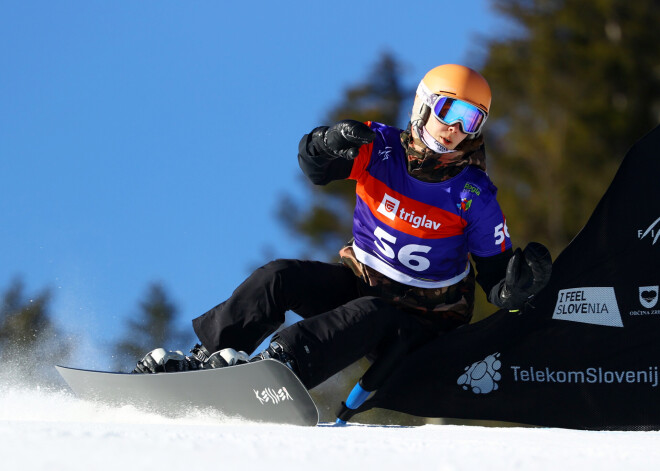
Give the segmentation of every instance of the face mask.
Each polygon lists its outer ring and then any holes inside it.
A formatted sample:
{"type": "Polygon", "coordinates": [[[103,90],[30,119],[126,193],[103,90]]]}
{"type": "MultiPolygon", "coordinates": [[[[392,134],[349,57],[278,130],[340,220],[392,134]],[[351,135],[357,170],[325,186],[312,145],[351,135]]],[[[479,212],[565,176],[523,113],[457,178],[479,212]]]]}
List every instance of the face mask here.
{"type": "Polygon", "coordinates": [[[453,150],[447,148],[439,142],[426,130],[425,126],[419,126],[415,125],[414,130],[417,134],[426,147],[427,147],[434,152],[442,154],[442,153],[446,153],[453,152],[453,150]]]}

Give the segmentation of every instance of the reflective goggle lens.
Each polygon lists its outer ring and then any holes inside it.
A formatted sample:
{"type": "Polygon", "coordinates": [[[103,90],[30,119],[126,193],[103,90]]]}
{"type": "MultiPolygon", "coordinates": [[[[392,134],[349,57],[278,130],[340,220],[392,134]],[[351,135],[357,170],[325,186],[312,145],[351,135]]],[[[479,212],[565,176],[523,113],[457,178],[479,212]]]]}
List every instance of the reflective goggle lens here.
{"type": "Polygon", "coordinates": [[[470,134],[474,134],[478,132],[484,123],[486,116],[484,112],[475,106],[463,101],[437,94],[437,98],[432,108],[435,116],[442,122],[447,125],[451,125],[460,121],[463,132],[470,134]]]}

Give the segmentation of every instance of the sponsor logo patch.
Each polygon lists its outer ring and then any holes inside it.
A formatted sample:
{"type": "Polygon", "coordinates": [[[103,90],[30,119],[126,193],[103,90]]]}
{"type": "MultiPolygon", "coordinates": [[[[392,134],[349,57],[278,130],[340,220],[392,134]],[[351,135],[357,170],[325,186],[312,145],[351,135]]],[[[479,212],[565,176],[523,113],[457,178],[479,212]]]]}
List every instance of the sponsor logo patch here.
{"type": "Polygon", "coordinates": [[[613,287],[588,287],[584,288],[575,288],[559,290],[557,301],[552,318],[559,320],[563,320],[597,325],[617,327],[623,327],[622,321],[613,287]]]}
{"type": "Polygon", "coordinates": [[[472,199],[462,198],[461,203],[457,204],[458,209],[465,212],[466,211],[470,208],[472,203],[472,199]]]}
{"type": "Polygon", "coordinates": [[[481,192],[480,188],[474,184],[467,182],[464,187],[464,189],[468,192],[473,193],[479,196],[481,192]]]}
{"type": "Polygon", "coordinates": [[[638,286],[638,298],[639,304],[643,309],[630,310],[629,315],[633,316],[660,315],[660,307],[658,304],[660,285],[656,285],[652,286],[638,286]]]}
{"type": "Polygon", "coordinates": [[[383,157],[382,160],[388,160],[390,156],[391,150],[392,152],[392,147],[390,146],[386,146],[384,150],[379,150],[378,153],[379,156],[383,157]]]}
{"type": "Polygon", "coordinates": [[[397,199],[392,197],[386,193],[385,193],[384,197],[379,206],[377,211],[392,220],[394,220],[396,216],[397,211],[401,202],[397,199]]]}
{"type": "Polygon", "coordinates": [[[644,307],[648,309],[655,307],[658,301],[658,295],[659,285],[653,286],[647,286],[639,287],[639,298],[640,304],[644,307]]]}
{"type": "Polygon", "coordinates": [[[393,221],[398,217],[399,219],[408,223],[415,229],[422,227],[436,231],[441,227],[441,222],[436,221],[429,219],[427,215],[415,215],[415,211],[408,211],[404,206],[399,210],[402,202],[386,193],[377,209],[377,211],[393,221]]]}
{"type": "Polygon", "coordinates": [[[487,394],[498,389],[498,382],[501,378],[499,371],[502,365],[499,359],[500,353],[495,353],[488,356],[483,360],[473,363],[471,366],[465,367],[465,372],[457,379],[457,384],[465,390],[470,390],[475,394],[487,394]]]}

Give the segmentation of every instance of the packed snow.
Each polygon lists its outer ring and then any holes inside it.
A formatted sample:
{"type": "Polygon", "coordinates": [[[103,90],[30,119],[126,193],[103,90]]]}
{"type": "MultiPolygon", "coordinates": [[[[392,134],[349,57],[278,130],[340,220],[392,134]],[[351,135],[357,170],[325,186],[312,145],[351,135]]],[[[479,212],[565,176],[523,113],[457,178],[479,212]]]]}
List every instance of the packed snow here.
{"type": "Polygon", "coordinates": [[[512,427],[504,428],[446,425],[428,425],[417,427],[373,426],[355,424],[339,428],[326,423],[316,428],[246,423],[199,411],[175,419],[152,414],[129,407],[110,407],[80,400],[64,387],[43,388],[19,385],[4,378],[0,384],[0,469],[5,470],[178,470],[214,469],[225,470],[273,469],[298,470],[376,469],[499,470],[526,469],[544,470],[595,469],[601,471],[627,469],[650,469],[660,464],[660,432],[591,432],[557,429],[512,427]]]}

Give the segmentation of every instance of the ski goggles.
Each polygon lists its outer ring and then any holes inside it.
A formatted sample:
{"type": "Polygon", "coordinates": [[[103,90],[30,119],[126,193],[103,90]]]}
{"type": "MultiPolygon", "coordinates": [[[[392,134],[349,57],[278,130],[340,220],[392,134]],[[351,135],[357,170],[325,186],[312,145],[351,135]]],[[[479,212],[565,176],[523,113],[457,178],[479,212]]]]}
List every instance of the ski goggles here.
{"type": "Polygon", "coordinates": [[[461,100],[456,99],[436,94],[437,98],[432,109],[434,115],[439,121],[447,125],[452,125],[456,123],[460,123],[463,132],[467,134],[475,134],[480,131],[486,119],[486,114],[481,110],[475,106],[461,100]]]}
{"type": "Polygon", "coordinates": [[[427,105],[431,108],[432,112],[437,119],[444,124],[449,125],[460,123],[463,132],[467,134],[475,134],[480,131],[487,118],[487,114],[476,106],[464,101],[446,96],[431,93],[422,81],[418,89],[418,93],[427,105]]]}

